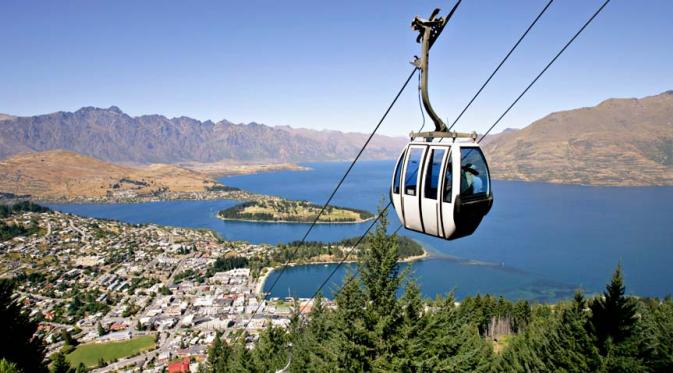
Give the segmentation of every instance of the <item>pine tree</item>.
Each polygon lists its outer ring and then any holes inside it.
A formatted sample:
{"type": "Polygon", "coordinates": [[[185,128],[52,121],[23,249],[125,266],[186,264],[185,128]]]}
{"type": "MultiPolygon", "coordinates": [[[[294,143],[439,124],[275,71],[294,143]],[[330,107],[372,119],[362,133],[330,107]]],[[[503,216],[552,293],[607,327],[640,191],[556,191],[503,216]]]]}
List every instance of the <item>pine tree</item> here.
{"type": "Polygon", "coordinates": [[[102,326],[100,322],[98,322],[97,325],[97,332],[99,336],[102,336],[106,334],[106,331],[102,326]]]}
{"type": "Polygon", "coordinates": [[[61,352],[57,352],[52,358],[52,364],[50,370],[51,373],[70,373],[74,372],[70,365],[67,361],[64,354],[61,352]]]}
{"type": "Polygon", "coordinates": [[[366,293],[367,298],[371,305],[372,310],[380,316],[388,314],[394,311],[397,304],[396,294],[402,280],[399,271],[397,248],[398,245],[396,236],[389,236],[387,233],[388,219],[384,213],[381,217],[373,235],[367,237],[367,246],[368,248],[362,257],[360,262],[360,277],[366,293]]]}
{"type": "Polygon", "coordinates": [[[416,343],[415,356],[413,360],[416,371],[484,372],[490,370],[492,358],[492,347],[480,335],[476,323],[462,316],[460,311],[462,307],[456,308],[453,294],[449,294],[446,298],[434,303],[428,312],[424,314],[423,328],[419,333],[419,337],[416,343]]]}
{"type": "Polygon", "coordinates": [[[237,342],[232,344],[231,352],[227,368],[227,372],[237,373],[241,373],[254,371],[254,365],[252,361],[251,353],[245,346],[245,338],[237,338],[237,342]]]}
{"type": "Polygon", "coordinates": [[[407,285],[404,293],[400,301],[403,315],[402,324],[399,331],[400,336],[395,336],[398,342],[397,351],[392,361],[392,369],[396,371],[413,371],[415,367],[415,362],[420,350],[425,348],[420,342],[421,338],[421,334],[427,323],[427,319],[423,314],[423,303],[418,285],[414,282],[410,281],[407,285]]]}
{"type": "Polygon", "coordinates": [[[285,330],[279,327],[274,327],[269,324],[265,330],[261,333],[257,344],[252,352],[252,359],[255,370],[261,372],[265,372],[274,371],[286,365],[288,358],[288,347],[286,339],[286,334],[285,330]]]}
{"type": "Polygon", "coordinates": [[[21,373],[21,372],[15,363],[10,362],[7,360],[3,358],[4,359],[0,359],[0,373],[21,373]]]}
{"type": "Polygon", "coordinates": [[[14,289],[14,284],[10,280],[4,279],[0,279],[0,321],[0,359],[6,359],[10,362],[16,364],[17,368],[25,372],[46,372],[47,368],[43,361],[45,356],[45,352],[42,340],[35,335],[38,325],[36,321],[30,319],[28,315],[22,308],[20,304],[12,297],[14,289]]]}
{"type": "Polygon", "coordinates": [[[405,275],[400,273],[397,236],[387,234],[388,221],[386,214],[382,214],[373,234],[367,237],[367,248],[360,259],[360,276],[366,301],[365,310],[365,327],[372,336],[374,344],[372,354],[374,368],[378,370],[390,370],[390,363],[398,350],[397,339],[402,320],[402,314],[397,297],[397,292],[405,275]]]}
{"type": "Polygon", "coordinates": [[[673,366],[673,331],[673,302],[669,296],[662,301],[655,299],[647,303],[642,313],[642,322],[644,329],[643,333],[646,337],[644,349],[647,349],[647,355],[643,356],[643,351],[639,351],[639,355],[642,356],[651,370],[657,372],[673,372],[673,366]]]}
{"type": "Polygon", "coordinates": [[[636,306],[634,300],[625,296],[625,287],[623,283],[621,264],[618,264],[610,282],[607,286],[603,296],[596,299],[589,305],[592,312],[591,321],[592,330],[597,340],[599,348],[604,355],[607,351],[608,343],[608,339],[610,339],[610,344],[618,344],[623,341],[631,335],[636,321],[636,306]]]}
{"type": "Polygon", "coordinates": [[[217,331],[215,339],[212,346],[210,347],[208,355],[208,365],[212,372],[219,373],[223,373],[227,371],[227,366],[231,353],[231,349],[221,337],[221,333],[217,331]]]}
{"type": "Polygon", "coordinates": [[[65,346],[75,346],[79,344],[77,340],[73,338],[70,332],[65,329],[63,329],[61,333],[61,336],[65,346]]]}
{"type": "Polygon", "coordinates": [[[291,349],[292,354],[291,371],[314,372],[322,372],[334,370],[336,365],[334,356],[334,352],[329,342],[333,337],[333,329],[331,323],[331,314],[324,304],[324,297],[319,293],[315,298],[308,318],[303,324],[299,321],[299,327],[293,327],[294,323],[291,323],[289,339],[293,345],[291,349]]]}
{"type": "Polygon", "coordinates": [[[373,345],[372,335],[366,327],[365,314],[365,297],[359,283],[351,273],[344,278],[344,284],[336,296],[337,308],[335,312],[335,334],[332,343],[335,353],[337,369],[342,371],[351,372],[369,371],[372,369],[373,345]]]}
{"type": "Polygon", "coordinates": [[[595,345],[595,341],[587,331],[588,318],[585,310],[586,304],[583,294],[578,290],[572,303],[561,310],[561,319],[556,334],[558,335],[559,345],[558,351],[552,355],[554,366],[561,370],[572,372],[579,372],[594,371],[599,367],[600,358],[598,350],[595,345]]]}

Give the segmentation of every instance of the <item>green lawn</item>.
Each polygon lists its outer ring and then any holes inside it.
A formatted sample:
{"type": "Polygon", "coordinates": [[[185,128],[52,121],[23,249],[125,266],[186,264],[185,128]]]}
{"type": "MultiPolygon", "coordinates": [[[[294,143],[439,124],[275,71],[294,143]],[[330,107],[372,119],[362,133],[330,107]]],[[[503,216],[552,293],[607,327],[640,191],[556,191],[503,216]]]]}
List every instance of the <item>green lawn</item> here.
{"type": "Polygon", "coordinates": [[[71,353],[66,356],[72,366],[76,367],[82,362],[85,366],[90,367],[97,366],[98,362],[101,357],[107,362],[120,358],[135,354],[142,351],[151,350],[155,348],[155,337],[151,335],[134,338],[126,341],[119,342],[99,343],[101,344],[92,343],[80,345],[71,353]]]}

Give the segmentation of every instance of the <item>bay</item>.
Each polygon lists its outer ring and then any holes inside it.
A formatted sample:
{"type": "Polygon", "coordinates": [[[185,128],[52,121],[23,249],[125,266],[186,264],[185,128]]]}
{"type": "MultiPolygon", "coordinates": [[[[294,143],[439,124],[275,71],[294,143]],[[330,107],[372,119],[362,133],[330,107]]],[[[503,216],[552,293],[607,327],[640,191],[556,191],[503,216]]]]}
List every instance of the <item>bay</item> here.
{"type": "MultiPolygon", "coordinates": [[[[495,204],[474,236],[454,241],[444,241],[412,232],[399,231],[423,244],[434,256],[412,264],[412,276],[419,282],[423,294],[429,298],[454,290],[459,299],[467,294],[490,293],[514,299],[523,298],[538,301],[550,301],[570,297],[577,287],[591,293],[600,292],[617,264],[623,263],[627,292],[644,296],[663,296],[673,292],[673,272],[669,268],[673,261],[673,187],[616,188],[501,181],[494,183],[495,204]]],[[[305,224],[254,223],[222,221],[214,216],[219,210],[233,205],[238,201],[164,201],[133,204],[68,204],[50,205],[53,209],[89,216],[116,219],[133,223],[148,223],[212,229],[225,239],[273,243],[286,242],[301,239],[309,226],[305,224]]],[[[349,164],[342,162],[309,163],[310,171],[285,171],[221,178],[223,183],[256,192],[323,204],[349,164]]],[[[382,201],[386,203],[393,161],[366,161],[358,163],[333,200],[332,204],[375,211],[382,201]]],[[[271,296],[311,296],[316,287],[333,269],[332,264],[289,267],[272,292],[271,296]]],[[[329,241],[363,234],[368,224],[317,225],[307,239],[329,241]]],[[[336,289],[348,268],[340,268],[328,288],[336,289]]],[[[389,215],[391,229],[397,228],[399,223],[394,213],[389,215]]]]}

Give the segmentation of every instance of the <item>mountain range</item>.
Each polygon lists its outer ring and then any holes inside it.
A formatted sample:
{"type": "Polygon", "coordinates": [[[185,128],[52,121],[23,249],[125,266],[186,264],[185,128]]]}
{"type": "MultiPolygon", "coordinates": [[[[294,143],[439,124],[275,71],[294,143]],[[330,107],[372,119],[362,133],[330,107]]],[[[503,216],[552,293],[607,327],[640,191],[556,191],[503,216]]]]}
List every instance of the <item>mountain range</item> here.
{"type": "MultiPolygon", "coordinates": [[[[84,107],[74,112],[60,112],[26,117],[0,116],[0,158],[22,153],[59,149],[68,150],[111,162],[142,163],[212,162],[232,160],[263,162],[290,162],[348,160],[354,157],[366,139],[367,134],[322,130],[297,129],[286,126],[269,126],[257,123],[235,124],[225,120],[217,122],[196,120],[188,117],[169,118],[159,115],[147,115],[132,117],[113,106],[109,108],[84,107]]],[[[373,138],[364,155],[364,159],[389,159],[397,156],[407,139],[377,135],[373,138]]]]}
{"type": "MultiPolygon", "coordinates": [[[[367,134],[297,129],[286,126],[273,127],[255,123],[235,124],[223,120],[217,123],[182,117],[169,119],[159,115],[132,117],[113,106],[107,109],[86,107],[72,113],[64,112],[26,117],[0,115],[0,158],[25,153],[64,149],[106,161],[120,163],[171,163],[212,176],[229,173],[232,166],[237,164],[343,160],[352,159],[366,139],[367,134]]],[[[673,90],[650,97],[606,100],[596,106],[551,113],[522,129],[507,129],[498,134],[490,135],[482,142],[494,178],[498,179],[596,185],[633,186],[638,185],[673,185],[673,90]]],[[[400,137],[374,136],[363,158],[376,159],[395,159],[408,139],[400,137]]]]}

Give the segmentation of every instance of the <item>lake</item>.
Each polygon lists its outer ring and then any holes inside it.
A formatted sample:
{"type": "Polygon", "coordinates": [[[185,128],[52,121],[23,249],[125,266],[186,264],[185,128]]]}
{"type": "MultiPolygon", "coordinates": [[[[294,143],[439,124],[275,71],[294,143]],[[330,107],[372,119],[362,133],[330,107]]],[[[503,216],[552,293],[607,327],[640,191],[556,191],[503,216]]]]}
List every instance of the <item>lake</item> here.
{"type": "MultiPolygon", "coordinates": [[[[490,293],[514,299],[523,298],[538,301],[551,301],[570,297],[577,287],[592,293],[601,292],[618,262],[623,264],[627,292],[644,296],[663,296],[673,292],[673,229],[673,187],[614,188],[501,181],[494,181],[494,207],[473,236],[454,241],[444,241],[412,232],[399,231],[424,245],[435,256],[412,264],[412,276],[421,286],[422,293],[429,298],[454,290],[458,298],[471,294],[490,293]]],[[[116,219],[133,223],[148,223],[213,229],[224,239],[274,243],[299,240],[309,227],[305,224],[251,223],[218,220],[215,216],[218,210],[234,205],[237,201],[166,201],[162,202],[127,204],[66,204],[50,205],[53,209],[87,216],[116,219]]],[[[286,171],[221,178],[222,183],[256,192],[323,204],[349,164],[343,162],[306,164],[312,171],[286,171]]],[[[394,161],[366,161],[357,164],[335,198],[332,204],[374,211],[386,199],[394,161]]],[[[286,270],[273,292],[272,296],[310,296],[332,269],[332,265],[294,266],[286,270]]],[[[329,241],[362,234],[368,224],[317,225],[307,239],[329,241]]],[[[341,268],[328,287],[327,296],[337,287],[348,268],[341,268]]],[[[400,224],[393,212],[390,216],[392,230],[400,224]]]]}

